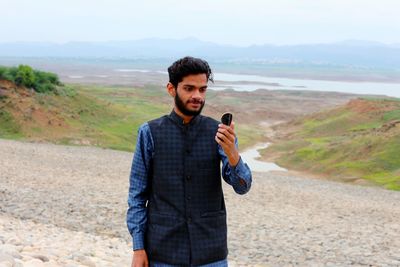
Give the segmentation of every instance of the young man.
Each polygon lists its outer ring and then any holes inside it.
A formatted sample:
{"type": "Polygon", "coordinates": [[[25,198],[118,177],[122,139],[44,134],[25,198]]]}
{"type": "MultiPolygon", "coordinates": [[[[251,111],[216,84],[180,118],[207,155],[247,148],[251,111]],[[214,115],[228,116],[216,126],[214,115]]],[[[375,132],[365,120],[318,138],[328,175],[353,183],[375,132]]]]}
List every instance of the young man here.
{"type": "Polygon", "coordinates": [[[212,72],[207,62],[199,58],[185,57],[175,62],[168,68],[169,76],[167,91],[174,99],[174,108],[170,114],[143,124],[139,129],[137,143],[131,168],[127,218],[128,229],[133,238],[133,254],[132,267],[155,266],[169,267],[174,266],[227,266],[227,234],[226,211],[221,182],[221,171],[220,162],[222,161],[222,177],[239,194],[244,194],[249,191],[252,180],[251,171],[241,159],[237,149],[237,142],[233,125],[226,126],[211,118],[200,115],[205,103],[208,80],[212,81],[212,72]]]}

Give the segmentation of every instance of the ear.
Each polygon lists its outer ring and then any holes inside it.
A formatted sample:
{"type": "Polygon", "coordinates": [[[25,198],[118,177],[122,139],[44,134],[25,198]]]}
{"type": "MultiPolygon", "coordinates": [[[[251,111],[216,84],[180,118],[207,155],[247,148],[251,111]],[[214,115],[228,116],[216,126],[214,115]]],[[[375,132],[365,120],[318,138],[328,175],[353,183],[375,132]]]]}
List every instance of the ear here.
{"type": "Polygon", "coordinates": [[[175,97],[176,93],[176,90],[174,85],[173,84],[169,82],[167,85],[167,90],[170,96],[175,97]]]}

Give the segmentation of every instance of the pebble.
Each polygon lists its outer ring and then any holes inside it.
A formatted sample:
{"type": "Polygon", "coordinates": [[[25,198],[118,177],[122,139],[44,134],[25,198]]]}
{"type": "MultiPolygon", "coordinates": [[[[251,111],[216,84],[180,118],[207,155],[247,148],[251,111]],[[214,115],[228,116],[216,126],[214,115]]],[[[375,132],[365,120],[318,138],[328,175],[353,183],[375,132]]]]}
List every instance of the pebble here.
{"type": "Polygon", "coordinates": [[[13,257],[12,256],[1,251],[0,252],[0,263],[1,265],[13,267],[13,266],[15,263],[15,261],[13,257]]]}
{"type": "Polygon", "coordinates": [[[24,262],[24,267],[44,267],[44,263],[41,260],[37,259],[34,259],[24,262]]]}

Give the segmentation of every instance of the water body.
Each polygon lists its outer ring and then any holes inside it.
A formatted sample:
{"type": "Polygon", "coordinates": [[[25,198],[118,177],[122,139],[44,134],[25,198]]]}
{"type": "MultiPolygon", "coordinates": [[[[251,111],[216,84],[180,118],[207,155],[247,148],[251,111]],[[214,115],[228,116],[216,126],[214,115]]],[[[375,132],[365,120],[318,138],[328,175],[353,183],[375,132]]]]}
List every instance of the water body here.
{"type": "MultiPolygon", "coordinates": [[[[211,89],[218,90],[231,89],[239,91],[253,91],[258,89],[279,90],[304,90],[317,91],[336,92],[360,94],[383,95],[400,98],[400,83],[388,83],[366,82],[331,81],[321,80],[300,79],[268,77],[256,75],[248,75],[224,73],[214,73],[214,79],[216,82],[210,86],[211,89]]],[[[155,73],[166,75],[169,73],[163,71],[155,71],[144,69],[113,69],[117,72],[130,72],[155,73]]]]}
{"type": "Polygon", "coordinates": [[[120,72],[134,72],[147,73],[152,72],[152,71],[144,69],[116,69],[113,71],[120,72]]]}
{"type": "Polygon", "coordinates": [[[270,162],[266,162],[257,160],[260,156],[259,152],[258,151],[259,149],[263,149],[268,147],[270,143],[265,143],[267,144],[262,144],[244,152],[240,153],[242,158],[249,166],[252,171],[262,172],[275,171],[286,171],[288,170],[280,167],[274,163],[270,162]]]}
{"type": "Polygon", "coordinates": [[[242,91],[251,91],[259,89],[282,90],[300,90],[323,91],[329,91],[359,94],[364,94],[385,95],[400,98],[400,84],[398,83],[357,82],[333,81],[301,79],[281,78],[268,77],[253,75],[246,75],[222,73],[215,73],[214,78],[217,82],[211,88],[218,90],[229,88],[242,91]]]}

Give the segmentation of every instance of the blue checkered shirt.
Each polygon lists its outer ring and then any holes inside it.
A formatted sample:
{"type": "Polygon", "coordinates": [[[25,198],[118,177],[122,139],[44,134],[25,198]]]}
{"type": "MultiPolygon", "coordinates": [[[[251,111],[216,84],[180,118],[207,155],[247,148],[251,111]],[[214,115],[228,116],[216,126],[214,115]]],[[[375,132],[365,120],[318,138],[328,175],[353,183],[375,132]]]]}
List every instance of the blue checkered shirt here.
{"type": "MultiPolygon", "coordinates": [[[[146,230],[147,218],[147,211],[146,207],[148,184],[148,176],[151,166],[151,161],[154,150],[154,143],[148,123],[144,123],[138,130],[138,134],[136,148],[133,158],[130,175],[130,183],[128,200],[127,223],[128,229],[133,239],[133,250],[144,249],[144,234],[146,230]]],[[[252,180],[251,172],[247,164],[243,162],[241,158],[235,167],[230,166],[228,159],[221,146],[219,146],[219,152],[222,162],[222,176],[225,181],[232,186],[235,192],[239,194],[244,194],[248,192],[251,186],[252,180]],[[240,183],[241,178],[246,183],[240,183]]],[[[214,263],[211,267],[218,267],[227,266],[226,260],[214,263]]],[[[172,266],[155,262],[153,266],[172,266]]],[[[237,137],[234,143],[238,146],[237,137]]]]}

